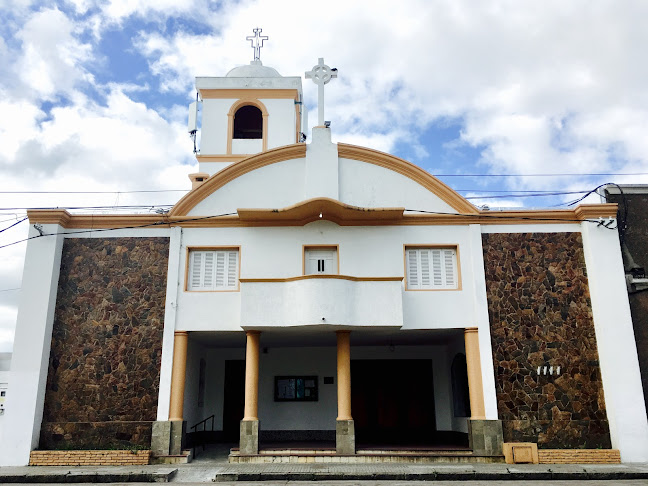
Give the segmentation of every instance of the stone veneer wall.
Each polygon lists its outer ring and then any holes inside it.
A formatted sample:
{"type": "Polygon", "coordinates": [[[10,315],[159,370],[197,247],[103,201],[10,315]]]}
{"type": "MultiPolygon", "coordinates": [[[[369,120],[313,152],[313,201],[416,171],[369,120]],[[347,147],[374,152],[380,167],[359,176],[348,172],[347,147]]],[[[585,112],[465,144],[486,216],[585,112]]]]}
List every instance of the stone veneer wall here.
{"type": "Polygon", "coordinates": [[[88,238],[66,239],[64,243],[48,372],[43,420],[40,438],[40,449],[87,448],[92,449],[137,446],[149,447],[152,423],[156,418],[159,382],[169,243],[168,238],[88,238]]]}
{"type": "Polygon", "coordinates": [[[537,442],[539,448],[610,448],[611,444],[602,385],[586,270],[580,233],[525,233],[521,234],[483,234],[482,237],[499,417],[503,423],[505,442],[537,442]],[[561,366],[561,376],[537,375],[537,366],[561,366]]]}

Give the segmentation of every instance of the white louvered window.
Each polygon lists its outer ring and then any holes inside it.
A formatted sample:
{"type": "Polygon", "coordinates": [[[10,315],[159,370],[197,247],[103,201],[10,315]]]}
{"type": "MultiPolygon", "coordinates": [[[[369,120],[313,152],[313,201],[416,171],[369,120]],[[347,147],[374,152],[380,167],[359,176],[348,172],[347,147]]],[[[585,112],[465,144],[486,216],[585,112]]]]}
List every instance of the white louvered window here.
{"type": "Polygon", "coordinates": [[[191,250],[189,254],[189,271],[187,288],[191,291],[201,290],[205,291],[214,290],[236,290],[238,286],[238,250],[191,250]]]}
{"type": "Polygon", "coordinates": [[[458,289],[458,283],[456,249],[452,248],[407,248],[406,253],[407,283],[407,289],[458,289]]]}

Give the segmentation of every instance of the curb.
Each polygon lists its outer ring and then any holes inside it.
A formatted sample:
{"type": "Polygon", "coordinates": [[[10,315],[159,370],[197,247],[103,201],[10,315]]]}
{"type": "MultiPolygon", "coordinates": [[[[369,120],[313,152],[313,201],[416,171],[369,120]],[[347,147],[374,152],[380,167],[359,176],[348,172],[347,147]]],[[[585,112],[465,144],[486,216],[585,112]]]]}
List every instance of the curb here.
{"type": "Polygon", "coordinates": [[[389,472],[359,473],[325,472],[310,472],[244,473],[246,472],[216,474],[214,481],[218,482],[233,481],[358,481],[366,480],[401,481],[514,481],[529,480],[572,480],[576,481],[591,480],[625,480],[648,479],[648,472],[630,471],[609,471],[593,472],[584,470],[578,471],[549,471],[515,471],[511,472],[497,471],[490,472],[478,471],[453,471],[443,472],[439,471],[403,473],[389,472]]]}
{"type": "Polygon", "coordinates": [[[19,474],[0,474],[0,483],[82,483],[149,482],[169,482],[172,477],[176,474],[177,469],[172,470],[148,472],[100,473],[95,471],[71,471],[64,473],[45,473],[41,474],[37,473],[19,474]]]}

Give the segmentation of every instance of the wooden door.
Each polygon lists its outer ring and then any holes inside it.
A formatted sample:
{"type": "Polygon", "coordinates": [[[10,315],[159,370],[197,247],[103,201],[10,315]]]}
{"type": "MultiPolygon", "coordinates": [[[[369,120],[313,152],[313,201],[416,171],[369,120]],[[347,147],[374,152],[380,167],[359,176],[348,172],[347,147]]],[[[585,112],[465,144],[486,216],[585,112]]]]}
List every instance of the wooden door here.
{"type": "Polygon", "coordinates": [[[432,442],[436,428],[432,368],[432,360],[416,360],[352,360],[351,366],[352,374],[352,412],[355,422],[357,443],[382,444],[421,444],[432,442]]]}

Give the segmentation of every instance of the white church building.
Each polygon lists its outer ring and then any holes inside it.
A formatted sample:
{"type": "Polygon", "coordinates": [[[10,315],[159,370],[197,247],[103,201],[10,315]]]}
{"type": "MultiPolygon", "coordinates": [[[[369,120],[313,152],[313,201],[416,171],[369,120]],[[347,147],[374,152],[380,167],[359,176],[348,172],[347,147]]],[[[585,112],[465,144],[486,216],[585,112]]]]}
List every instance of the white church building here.
{"type": "Polygon", "coordinates": [[[616,449],[623,461],[648,461],[648,427],[617,232],[615,204],[584,204],[572,209],[491,211],[478,209],[448,186],[412,162],[368,148],[332,142],[333,127],[323,121],[324,85],[338,74],[320,61],[306,76],[320,85],[319,120],[304,142],[302,78],[282,76],[256,59],[220,77],[196,77],[198,103],[191,108],[190,128],[200,131],[199,172],[190,175],[193,189],[166,214],[108,215],[72,214],[65,210],[29,211],[30,235],[26,256],[0,459],[4,465],[26,465],[34,449],[144,446],[158,455],[181,454],[185,437],[205,419],[214,439],[234,443],[233,455],[254,457],[270,447],[322,447],[343,458],[376,449],[451,450],[472,457],[500,460],[504,443],[536,443],[539,449],[616,449]]]}

